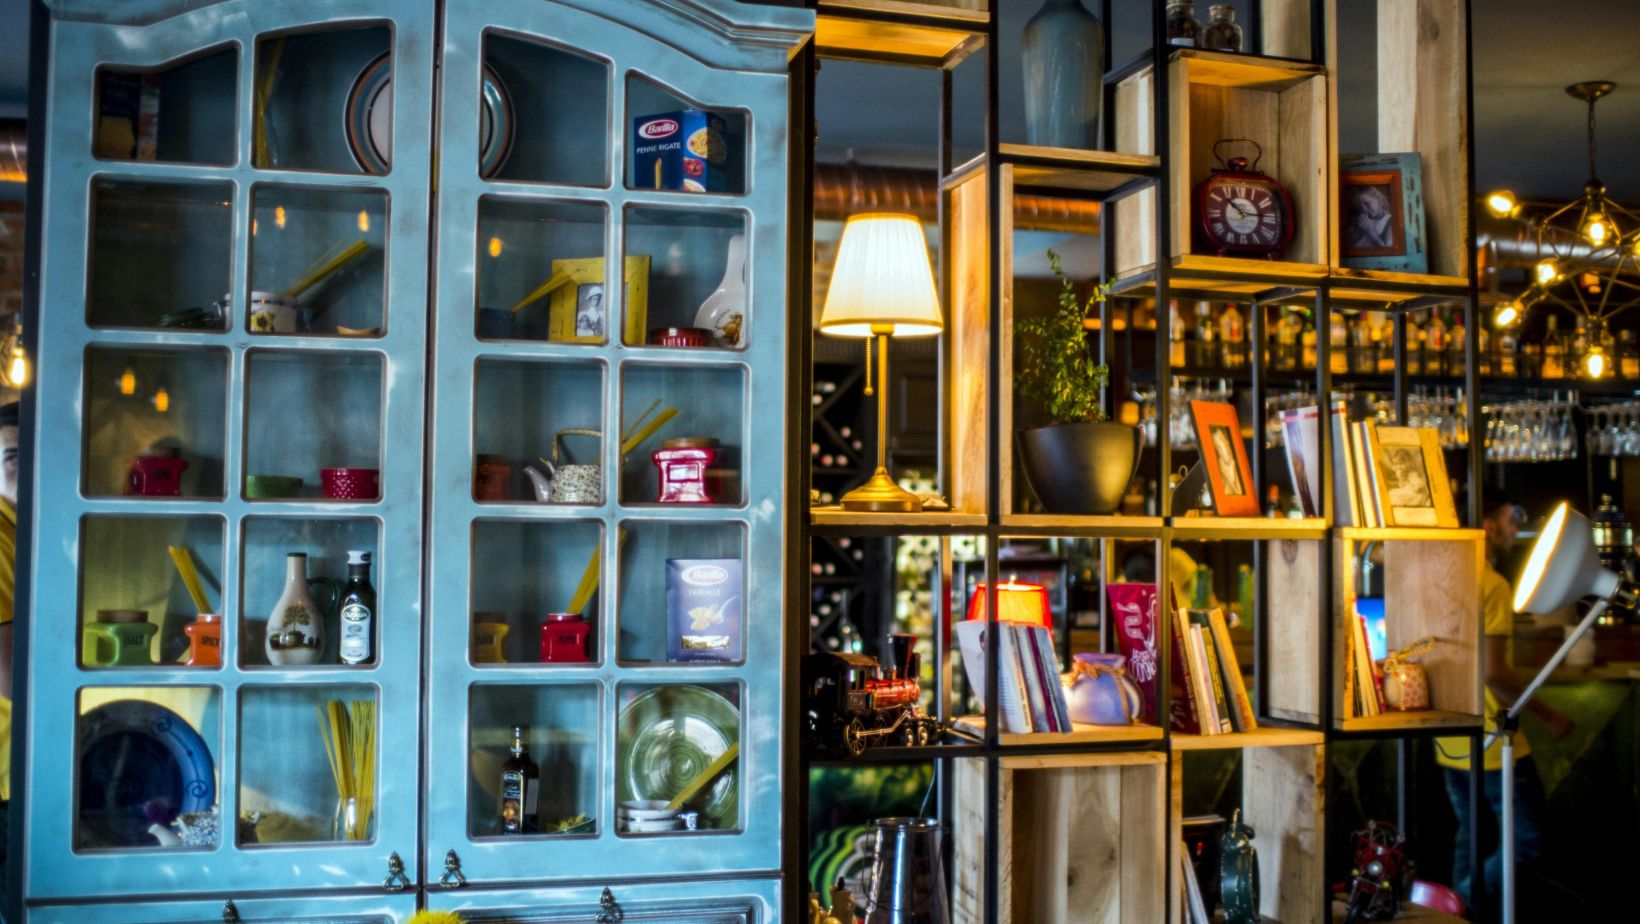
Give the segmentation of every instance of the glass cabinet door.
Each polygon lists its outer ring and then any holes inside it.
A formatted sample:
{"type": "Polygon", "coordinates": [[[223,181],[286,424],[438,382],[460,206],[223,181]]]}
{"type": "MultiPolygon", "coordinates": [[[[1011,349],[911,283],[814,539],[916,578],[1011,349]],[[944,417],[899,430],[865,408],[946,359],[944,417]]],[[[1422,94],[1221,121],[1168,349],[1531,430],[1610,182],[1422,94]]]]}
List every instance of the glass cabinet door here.
{"type": "Polygon", "coordinates": [[[747,879],[722,882],[696,881],[626,885],[616,882],[608,886],[591,885],[557,888],[488,890],[478,889],[428,893],[427,907],[432,910],[457,912],[471,924],[598,924],[609,921],[658,924],[766,924],[779,919],[780,880],[747,879]]]}
{"type": "MultiPolygon", "coordinates": [[[[85,919],[85,909],[52,911],[54,900],[122,900],[102,921],[181,920],[173,906],[145,912],[141,899],[171,894],[380,888],[397,852],[409,884],[418,877],[423,453],[427,317],[432,5],[348,0],[315,5],[230,1],[58,6],[52,26],[49,130],[37,395],[39,464],[27,492],[35,529],[28,587],[27,897],[34,920],[85,919]],[[348,582],[366,560],[374,601],[355,599],[348,582]]],[[[373,900],[324,920],[401,921],[410,905],[373,900]]],[[[243,920],[303,920],[293,907],[244,905],[243,920]]],[[[194,917],[221,920],[219,901],[194,917]]]]}
{"type": "MultiPolygon", "coordinates": [[[[788,61],[812,27],[812,13],[708,0],[506,0],[446,6],[444,27],[432,463],[426,868],[435,870],[452,850],[468,883],[617,881],[617,877],[689,877],[779,870],[781,682],[786,475],[783,430],[788,330],[788,61]]],[[[524,922],[536,896],[485,904],[494,897],[460,890],[435,902],[524,922]]],[[[599,894],[556,896],[597,919],[599,894]]]]}

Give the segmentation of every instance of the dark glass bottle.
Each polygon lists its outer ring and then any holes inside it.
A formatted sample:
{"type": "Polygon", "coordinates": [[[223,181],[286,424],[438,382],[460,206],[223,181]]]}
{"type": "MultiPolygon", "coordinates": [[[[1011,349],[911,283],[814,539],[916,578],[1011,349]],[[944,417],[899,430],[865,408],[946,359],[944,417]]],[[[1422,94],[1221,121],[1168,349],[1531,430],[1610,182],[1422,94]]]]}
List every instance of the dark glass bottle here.
{"type": "Polygon", "coordinates": [[[370,582],[371,553],[363,551],[348,551],[348,565],[349,571],[348,580],[340,606],[340,659],[346,665],[361,665],[373,662],[375,652],[374,625],[376,610],[376,595],[370,582]]]}
{"type": "Polygon", "coordinates": [[[1238,53],[1243,51],[1243,31],[1241,26],[1235,22],[1235,8],[1228,4],[1214,4],[1209,7],[1210,23],[1204,31],[1200,45],[1207,49],[1238,53]]]}
{"type": "Polygon", "coordinates": [[[512,726],[511,757],[503,764],[501,775],[499,817],[502,833],[517,834],[533,829],[538,806],[539,778],[538,768],[531,758],[524,740],[524,726],[512,726]]]}
{"type": "Polygon", "coordinates": [[[1166,11],[1167,42],[1173,46],[1194,48],[1200,45],[1202,27],[1195,17],[1195,10],[1193,0],[1169,0],[1166,11]]]}

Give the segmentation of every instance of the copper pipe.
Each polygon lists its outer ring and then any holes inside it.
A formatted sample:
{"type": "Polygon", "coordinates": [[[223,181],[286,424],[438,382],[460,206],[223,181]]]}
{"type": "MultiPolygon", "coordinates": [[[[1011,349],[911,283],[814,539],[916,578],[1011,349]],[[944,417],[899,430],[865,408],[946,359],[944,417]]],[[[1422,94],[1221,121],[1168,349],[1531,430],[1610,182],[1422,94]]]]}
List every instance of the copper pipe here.
{"type": "MultiPolygon", "coordinates": [[[[842,220],[855,213],[870,211],[889,211],[909,213],[928,223],[936,222],[938,206],[936,173],[930,170],[871,166],[851,164],[816,164],[814,199],[815,218],[842,220]]],[[[1093,234],[1098,232],[1101,207],[1097,202],[1030,195],[1015,196],[1015,226],[1021,229],[1093,234]]]]}
{"type": "Polygon", "coordinates": [[[0,182],[23,183],[27,181],[27,134],[25,121],[14,119],[0,120],[0,182]]]}

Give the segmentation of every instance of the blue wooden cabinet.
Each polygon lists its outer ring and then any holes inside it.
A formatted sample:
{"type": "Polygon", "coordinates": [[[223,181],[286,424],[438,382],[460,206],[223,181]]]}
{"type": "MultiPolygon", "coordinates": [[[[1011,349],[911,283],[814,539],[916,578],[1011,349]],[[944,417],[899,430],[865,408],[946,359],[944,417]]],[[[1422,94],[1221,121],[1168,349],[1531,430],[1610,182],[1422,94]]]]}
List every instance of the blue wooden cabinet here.
{"type": "Polygon", "coordinates": [[[91,900],[100,921],[219,920],[230,898],[244,920],[402,921],[422,903],[522,922],[543,908],[596,917],[604,887],[635,919],[774,920],[780,892],[784,629],[789,234],[789,61],[813,31],[813,13],[719,0],[501,0],[490,2],[52,1],[44,190],[32,476],[24,496],[26,670],[17,700],[24,763],[12,816],[28,826],[23,890],[28,921],[82,919],[91,900]],[[311,652],[267,628],[287,582],[287,554],[304,552],[308,576],[344,583],[349,551],[370,551],[378,603],[368,664],[340,662],[341,621],[316,584],[318,644],[311,652]],[[692,803],[695,830],[628,831],[618,803],[677,791],[731,744],[738,754],[692,803]],[[503,833],[500,774],[517,724],[540,771],[537,810],[503,833]],[[656,449],[682,438],[713,503],[660,503],[656,449]],[[689,616],[692,649],[680,654],[667,598],[689,567],[723,585],[689,616]],[[220,636],[220,665],[206,666],[208,637],[167,547],[195,563],[220,636]],[[330,704],[355,704],[370,740],[336,759],[326,752],[330,704]],[[339,798],[335,760],[350,768],[374,765],[353,804],[339,798]],[[640,159],[633,138],[678,147],[683,172],[640,159]],[[550,472],[560,493],[541,503],[524,467],[550,472]],[[585,627],[546,619],[570,608],[581,589],[585,627]],[[658,415],[669,419],[629,447],[621,444],[658,415]]]}

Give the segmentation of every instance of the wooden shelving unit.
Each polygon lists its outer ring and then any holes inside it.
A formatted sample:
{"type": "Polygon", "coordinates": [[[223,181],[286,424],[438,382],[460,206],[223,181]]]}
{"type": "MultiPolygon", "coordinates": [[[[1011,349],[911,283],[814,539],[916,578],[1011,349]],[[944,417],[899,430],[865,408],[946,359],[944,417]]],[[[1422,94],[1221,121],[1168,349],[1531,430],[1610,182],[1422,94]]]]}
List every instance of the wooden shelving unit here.
{"type": "MultiPolygon", "coordinates": [[[[1292,924],[1333,920],[1323,846],[1329,742],[1343,738],[1472,733],[1480,729],[1479,588],[1483,544],[1475,530],[1337,528],[1324,518],[1082,517],[1036,513],[1017,463],[1013,387],[1016,253],[1013,203],[1021,195],[1096,201],[1105,211],[1103,274],[1114,294],[1088,323],[1107,351],[1122,334],[1111,306],[1125,299],[1155,299],[1157,332],[1167,331],[1170,302],[1198,300],[1307,307],[1322,331],[1332,310],[1361,307],[1407,313],[1460,302],[1474,314],[1469,222],[1467,25],[1462,0],[1380,0],[1380,150],[1420,152],[1424,164],[1430,271],[1416,274],[1346,268],[1339,257],[1337,46],[1333,0],[1265,0],[1250,55],[1168,49],[1157,19],[1156,44],[1139,61],[1107,73],[1106,152],[1035,147],[996,140],[997,100],[987,100],[988,143],[980,155],[958,165],[942,149],[941,280],[947,323],[943,341],[941,489],[954,511],[916,515],[860,515],[812,509],[808,524],[815,533],[971,535],[985,539],[987,581],[1007,575],[996,548],[1010,538],[1081,538],[1099,541],[1106,556],[1116,542],[1155,543],[1157,584],[1166,587],[1173,543],[1238,543],[1252,547],[1259,592],[1248,686],[1258,704],[1259,730],[1216,736],[1185,735],[1162,728],[1079,729],[1068,735],[1006,734],[977,714],[953,718],[957,743],[939,765],[942,816],[952,824],[953,918],[959,921],[1058,920],[1131,921],[1178,920],[1176,865],[1185,763],[1206,751],[1237,751],[1244,769],[1240,808],[1259,833],[1265,919],[1292,924]],[[1422,661],[1431,676],[1434,710],[1345,719],[1340,661],[1354,599],[1351,554],[1370,542],[1383,546],[1390,647],[1435,634],[1442,644],[1422,661]],[[1264,148],[1261,166],[1293,195],[1298,232],[1276,260],[1241,259],[1196,251],[1191,218],[1193,188],[1211,170],[1215,140],[1252,137],[1264,148]],[[1408,11],[1429,6],[1438,29],[1419,29],[1408,11]]],[[[819,53],[949,69],[997,35],[994,21],[889,2],[821,0],[821,31],[872,37],[818,42],[819,53]],[[884,24],[911,27],[972,32],[972,44],[913,31],[896,47],[884,24]]],[[[1260,409],[1271,380],[1313,379],[1316,394],[1332,391],[1328,345],[1322,337],[1315,367],[1272,371],[1262,354],[1235,378],[1260,409]]],[[[1156,338],[1157,420],[1168,420],[1169,343],[1163,332],[1156,338]]],[[[936,704],[951,703],[950,635],[937,629],[936,704]]],[[[1175,466],[1165,438],[1140,469],[1164,483],[1175,466]]],[[[935,598],[957,607],[947,540],[935,598]]],[[[1478,334],[1469,325],[1469,389],[1474,390],[1478,334]]],[[[1169,651],[1171,628],[1158,627],[1158,651],[1169,651]]],[[[1254,463],[1259,497],[1271,475],[1254,463]]],[[[1480,465],[1474,456],[1459,480],[1474,480],[1480,465]]],[[[1166,691],[1171,667],[1163,657],[1158,686],[1166,691]]],[[[1383,377],[1405,386],[1405,368],[1383,377]]]]}

